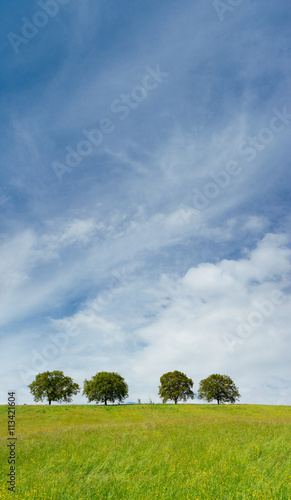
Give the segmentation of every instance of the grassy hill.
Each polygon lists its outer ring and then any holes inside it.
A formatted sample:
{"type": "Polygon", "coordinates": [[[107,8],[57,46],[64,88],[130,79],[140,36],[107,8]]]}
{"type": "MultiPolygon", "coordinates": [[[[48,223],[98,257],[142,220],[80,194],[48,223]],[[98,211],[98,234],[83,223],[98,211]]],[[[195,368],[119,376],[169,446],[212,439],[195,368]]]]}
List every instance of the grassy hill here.
{"type": "Polygon", "coordinates": [[[286,500],[291,498],[290,466],[291,436],[290,430],[291,407],[244,405],[225,406],[207,405],[151,405],[110,406],[72,405],[50,406],[42,405],[16,407],[17,463],[16,493],[7,492],[8,455],[7,406],[0,406],[2,452],[1,457],[1,478],[0,499],[102,500],[109,499],[144,500],[164,499],[183,500],[277,499],[286,500]]]}

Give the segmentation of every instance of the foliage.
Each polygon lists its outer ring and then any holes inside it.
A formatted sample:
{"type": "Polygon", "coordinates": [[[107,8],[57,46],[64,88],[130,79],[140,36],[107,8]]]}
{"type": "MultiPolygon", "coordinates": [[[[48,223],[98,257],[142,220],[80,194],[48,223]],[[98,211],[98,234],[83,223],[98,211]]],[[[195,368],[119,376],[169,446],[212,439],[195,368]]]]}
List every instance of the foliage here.
{"type": "Polygon", "coordinates": [[[198,393],[199,398],[207,401],[208,402],[215,401],[219,404],[228,402],[233,403],[237,400],[239,400],[240,396],[238,389],[230,377],[226,375],[212,374],[207,378],[200,381],[198,393]]]}
{"type": "Polygon", "coordinates": [[[189,378],[183,373],[176,370],[176,371],[167,373],[161,376],[160,381],[161,385],[159,387],[159,395],[162,399],[164,403],[171,399],[176,405],[178,401],[185,401],[189,398],[194,399],[194,394],[192,390],[193,385],[193,381],[189,378]]]}
{"type": "Polygon", "coordinates": [[[103,402],[106,406],[108,402],[113,402],[117,401],[120,403],[126,398],[128,397],[128,386],[125,382],[123,377],[121,377],[118,373],[110,372],[100,372],[93,376],[90,381],[86,380],[84,382],[84,387],[83,392],[87,397],[89,402],[95,401],[96,403],[103,402]]]}
{"type": "Polygon", "coordinates": [[[79,384],[73,382],[73,381],[70,377],[66,377],[62,371],[56,371],[50,372],[49,371],[42,373],[38,374],[33,382],[28,386],[36,402],[45,400],[46,398],[51,406],[51,402],[72,402],[72,395],[76,395],[80,390],[79,384]]]}

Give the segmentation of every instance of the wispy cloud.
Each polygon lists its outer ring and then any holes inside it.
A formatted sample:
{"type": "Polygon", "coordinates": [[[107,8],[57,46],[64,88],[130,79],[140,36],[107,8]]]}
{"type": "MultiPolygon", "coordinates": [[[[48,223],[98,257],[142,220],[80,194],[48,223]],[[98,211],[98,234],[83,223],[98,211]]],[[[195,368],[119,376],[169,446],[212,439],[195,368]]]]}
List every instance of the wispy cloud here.
{"type": "Polygon", "coordinates": [[[0,199],[1,345],[4,356],[1,370],[3,402],[6,380],[13,381],[22,401],[31,401],[25,382],[39,369],[63,369],[80,383],[99,369],[120,371],[129,383],[132,398],[155,399],[158,380],[164,370],[181,369],[196,381],[216,370],[231,374],[246,402],[288,402],[287,326],[290,321],[290,243],[289,142],[291,125],[289,3],[284,0],[279,9],[271,2],[219,2],[202,2],[185,2],[182,7],[168,1],[125,4],[64,1],[24,3],[17,1],[12,10],[8,3],[3,12],[5,42],[1,47],[3,74],[1,82],[1,137],[2,163],[0,199]],[[24,38],[23,17],[39,30],[13,48],[6,34],[13,32],[24,38]],[[12,338],[15,367],[7,362],[12,338]],[[276,290],[282,294],[282,303],[274,303],[276,290]],[[259,311],[268,303],[272,315],[259,311]],[[58,162],[60,183],[52,165],[58,162]],[[237,335],[249,324],[248,335],[237,335]],[[261,324],[253,326],[255,315],[261,324]]]}

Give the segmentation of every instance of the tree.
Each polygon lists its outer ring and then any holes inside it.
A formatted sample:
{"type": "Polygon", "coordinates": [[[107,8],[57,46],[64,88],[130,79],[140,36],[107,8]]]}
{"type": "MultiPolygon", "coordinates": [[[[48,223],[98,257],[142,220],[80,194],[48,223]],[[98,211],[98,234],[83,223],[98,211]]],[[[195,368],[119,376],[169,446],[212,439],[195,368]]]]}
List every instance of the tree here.
{"type": "Polygon", "coordinates": [[[85,379],[84,384],[83,394],[87,396],[89,402],[96,401],[96,405],[99,402],[103,402],[106,406],[108,401],[114,403],[116,400],[120,403],[126,398],[128,397],[128,386],[125,382],[123,377],[121,377],[118,373],[110,372],[100,372],[93,376],[89,381],[85,379]]]}
{"type": "Polygon", "coordinates": [[[217,404],[228,402],[233,404],[237,400],[239,400],[240,396],[238,389],[230,377],[226,375],[212,374],[207,379],[201,380],[199,386],[198,395],[200,399],[204,399],[208,402],[217,401],[217,404]]]}
{"type": "Polygon", "coordinates": [[[176,405],[179,400],[185,401],[189,398],[194,399],[194,394],[192,390],[193,385],[193,381],[189,378],[183,373],[176,370],[177,371],[166,373],[160,377],[159,395],[162,399],[164,404],[169,400],[173,400],[176,405]]]}
{"type": "Polygon", "coordinates": [[[33,382],[28,386],[36,402],[41,401],[47,399],[50,406],[52,401],[61,402],[72,402],[72,395],[76,395],[80,390],[79,384],[73,382],[73,380],[69,377],[64,376],[63,371],[56,371],[50,372],[48,371],[43,373],[38,374],[33,382]]]}

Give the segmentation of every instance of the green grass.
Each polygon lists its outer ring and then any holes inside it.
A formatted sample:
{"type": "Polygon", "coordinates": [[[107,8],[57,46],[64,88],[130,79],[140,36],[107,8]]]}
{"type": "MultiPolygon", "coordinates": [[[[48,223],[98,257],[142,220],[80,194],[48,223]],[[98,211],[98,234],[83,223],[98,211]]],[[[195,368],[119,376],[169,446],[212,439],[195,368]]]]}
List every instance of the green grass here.
{"type": "Polygon", "coordinates": [[[7,406],[0,406],[2,452],[1,457],[1,480],[0,499],[41,499],[100,500],[111,499],[142,500],[151,499],[196,500],[291,499],[290,464],[291,438],[290,433],[291,407],[254,406],[242,405],[226,406],[204,405],[131,405],[103,407],[66,405],[58,406],[34,405],[16,407],[17,461],[17,480],[16,493],[7,492],[8,455],[7,440],[7,406]]]}

